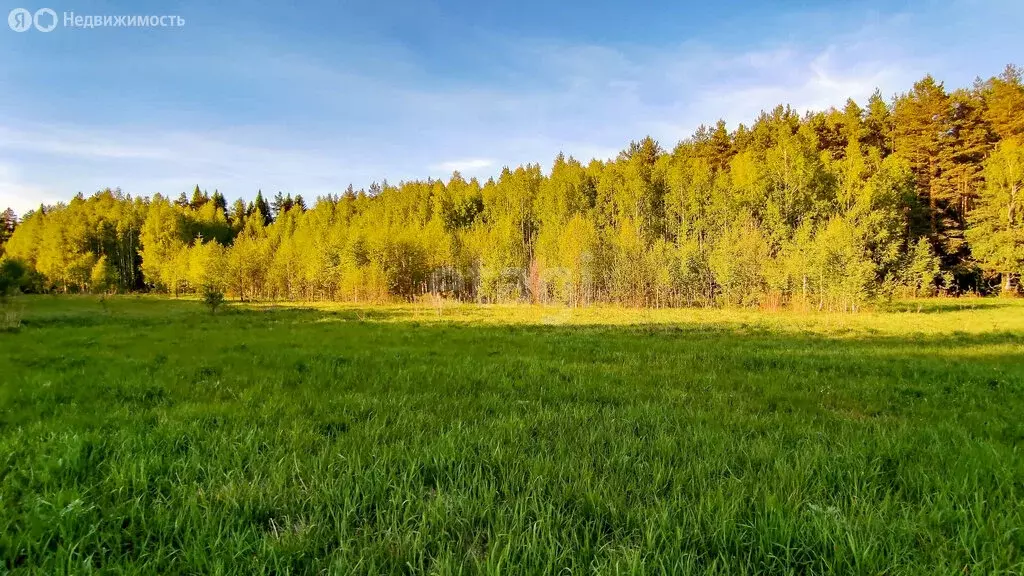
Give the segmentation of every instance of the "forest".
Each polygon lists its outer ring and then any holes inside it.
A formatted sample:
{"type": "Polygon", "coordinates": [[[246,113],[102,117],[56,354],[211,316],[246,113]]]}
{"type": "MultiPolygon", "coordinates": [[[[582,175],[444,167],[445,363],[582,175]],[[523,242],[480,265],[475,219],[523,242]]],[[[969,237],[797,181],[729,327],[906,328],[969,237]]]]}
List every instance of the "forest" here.
{"type": "Polygon", "coordinates": [[[888,100],[878,91],[864,104],[802,114],[782,105],[730,130],[723,121],[703,127],[668,151],[650,137],[633,142],[613,160],[583,162],[560,153],[546,173],[538,163],[506,169],[484,182],[454,173],[449,179],[377,184],[311,200],[279,192],[230,203],[218,190],[142,197],[113,188],[28,212],[20,219],[9,209],[0,218],[0,291],[121,293],[152,290],[176,295],[220,292],[245,301],[280,299],[372,302],[443,298],[474,302],[536,302],[581,306],[598,303],[653,307],[722,305],[853,311],[877,299],[939,295],[1016,293],[1024,264],[1024,92],[1021,68],[1010,65],[1000,75],[951,91],[930,75],[888,100]]]}

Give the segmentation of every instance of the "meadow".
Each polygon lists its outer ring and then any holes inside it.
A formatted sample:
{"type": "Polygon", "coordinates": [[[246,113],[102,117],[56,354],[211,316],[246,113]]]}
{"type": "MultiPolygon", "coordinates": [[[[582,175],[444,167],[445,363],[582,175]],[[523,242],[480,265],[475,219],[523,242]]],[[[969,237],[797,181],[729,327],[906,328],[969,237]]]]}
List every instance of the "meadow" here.
{"type": "Polygon", "coordinates": [[[1024,301],[1008,299],[940,299],[887,304],[860,314],[512,306],[227,305],[212,316],[199,301],[146,297],[19,297],[11,304],[23,315],[21,328],[0,333],[0,573],[195,574],[1024,574],[1024,301]]]}

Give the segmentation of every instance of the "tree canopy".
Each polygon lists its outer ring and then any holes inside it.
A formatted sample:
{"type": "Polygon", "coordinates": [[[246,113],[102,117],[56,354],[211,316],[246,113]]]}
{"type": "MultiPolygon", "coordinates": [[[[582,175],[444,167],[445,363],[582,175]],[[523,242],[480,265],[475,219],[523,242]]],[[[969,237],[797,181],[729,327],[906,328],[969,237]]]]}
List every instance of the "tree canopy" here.
{"type": "Polygon", "coordinates": [[[537,164],[508,168],[484,183],[455,173],[448,179],[379,184],[307,201],[282,192],[228,205],[223,195],[195,188],[172,201],[168,196],[134,197],[114,188],[29,212],[20,222],[8,211],[0,219],[0,254],[29,272],[28,289],[43,291],[114,291],[161,290],[176,294],[221,291],[240,299],[370,300],[411,299],[430,293],[471,301],[561,302],[572,305],[606,302],[642,306],[710,305],[763,306],[792,305],[849,311],[876,297],[1013,290],[1024,267],[1024,89],[1019,68],[1010,66],[1000,75],[951,92],[929,75],[887,103],[877,91],[863,107],[851,99],[843,108],[800,114],[784,105],[763,113],[749,126],[704,125],[669,151],[649,137],[631,143],[613,160],[584,163],[560,153],[547,173],[537,164]]]}

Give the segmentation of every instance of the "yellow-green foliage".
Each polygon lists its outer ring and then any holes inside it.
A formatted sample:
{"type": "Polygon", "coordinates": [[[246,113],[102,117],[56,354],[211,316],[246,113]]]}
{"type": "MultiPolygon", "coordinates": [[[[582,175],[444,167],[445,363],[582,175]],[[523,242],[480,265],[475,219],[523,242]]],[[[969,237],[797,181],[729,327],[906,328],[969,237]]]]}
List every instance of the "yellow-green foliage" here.
{"type": "MultiPolygon", "coordinates": [[[[176,295],[194,294],[215,283],[233,297],[248,300],[415,301],[423,295],[483,303],[534,302],[580,305],[785,307],[848,311],[894,296],[977,293],[1014,292],[1024,265],[1022,217],[1024,84],[1019,69],[1010,66],[1000,76],[951,92],[929,75],[888,104],[877,92],[863,108],[851,100],[845,107],[802,115],[781,105],[730,132],[723,123],[701,129],[669,150],[649,137],[629,144],[615,159],[585,163],[559,154],[546,175],[538,163],[509,168],[484,182],[454,174],[446,181],[409,181],[319,198],[308,206],[302,198],[278,193],[269,203],[260,191],[250,203],[239,200],[230,208],[218,192],[143,199],[111,189],[27,214],[3,248],[7,255],[35,271],[38,291],[155,290],[176,295]]],[[[10,235],[9,214],[4,216],[3,237],[10,235]]]]}

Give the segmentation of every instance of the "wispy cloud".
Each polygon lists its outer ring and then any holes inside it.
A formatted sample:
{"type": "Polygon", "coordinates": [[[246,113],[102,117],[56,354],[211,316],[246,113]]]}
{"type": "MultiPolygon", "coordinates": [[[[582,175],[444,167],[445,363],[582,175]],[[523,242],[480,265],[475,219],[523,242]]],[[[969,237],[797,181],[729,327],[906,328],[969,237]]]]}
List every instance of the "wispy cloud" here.
{"type": "Polygon", "coordinates": [[[10,206],[21,212],[45,203],[68,199],[77,192],[91,193],[106,187],[119,187],[132,194],[151,195],[157,193],[173,196],[198,184],[207,189],[219,188],[230,196],[253,196],[257,189],[274,192],[282,190],[312,197],[343,190],[349,177],[360,183],[383,179],[385,168],[352,151],[304,144],[293,139],[281,146],[259,146],[252,141],[282,141],[273,131],[243,130],[228,134],[214,134],[203,131],[181,131],[85,126],[48,125],[29,128],[0,128],[0,155],[10,160],[0,167],[0,205],[10,206]]]}
{"type": "Polygon", "coordinates": [[[375,181],[447,176],[455,170],[474,177],[495,174],[498,166],[535,162],[546,164],[560,151],[581,159],[612,157],[631,140],[651,135],[668,147],[689,136],[698,125],[723,118],[732,126],[753,121],[760,111],[785,102],[800,110],[842,106],[848,96],[863,101],[878,87],[887,95],[906,88],[932,65],[899,42],[906,22],[896,17],[829,34],[827,43],[766,40],[760,47],[737,50],[692,41],[670,46],[620,46],[529,40],[497,44],[504,72],[479,81],[424,80],[426,73],[412,61],[391,63],[388,75],[336,65],[320,56],[290,52],[247,53],[244,70],[234,70],[231,58],[218,58],[215,72],[231,79],[260,70],[261,82],[290,87],[281,101],[260,101],[273,112],[240,119],[207,111],[208,122],[155,125],[63,123],[29,123],[30,118],[0,116],[0,153],[17,175],[0,202],[31,207],[43,200],[116,185],[133,194],[176,194],[195,185],[219,189],[230,197],[280,190],[311,196],[342,190],[350,182],[359,187],[375,181]]]}
{"type": "Polygon", "coordinates": [[[32,209],[38,208],[40,204],[52,204],[68,198],[62,198],[54,194],[44,186],[39,186],[27,183],[22,179],[16,167],[5,163],[0,163],[0,202],[1,210],[8,207],[14,209],[17,214],[21,215],[32,209]]]}
{"type": "Polygon", "coordinates": [[[490,159],[476,158],[463,159],[448,161],[430,166],[430,171],[441,171],[450,173],[455,171],[464,172],[477,171],[495,166],[496,162],[490,159]]]}

